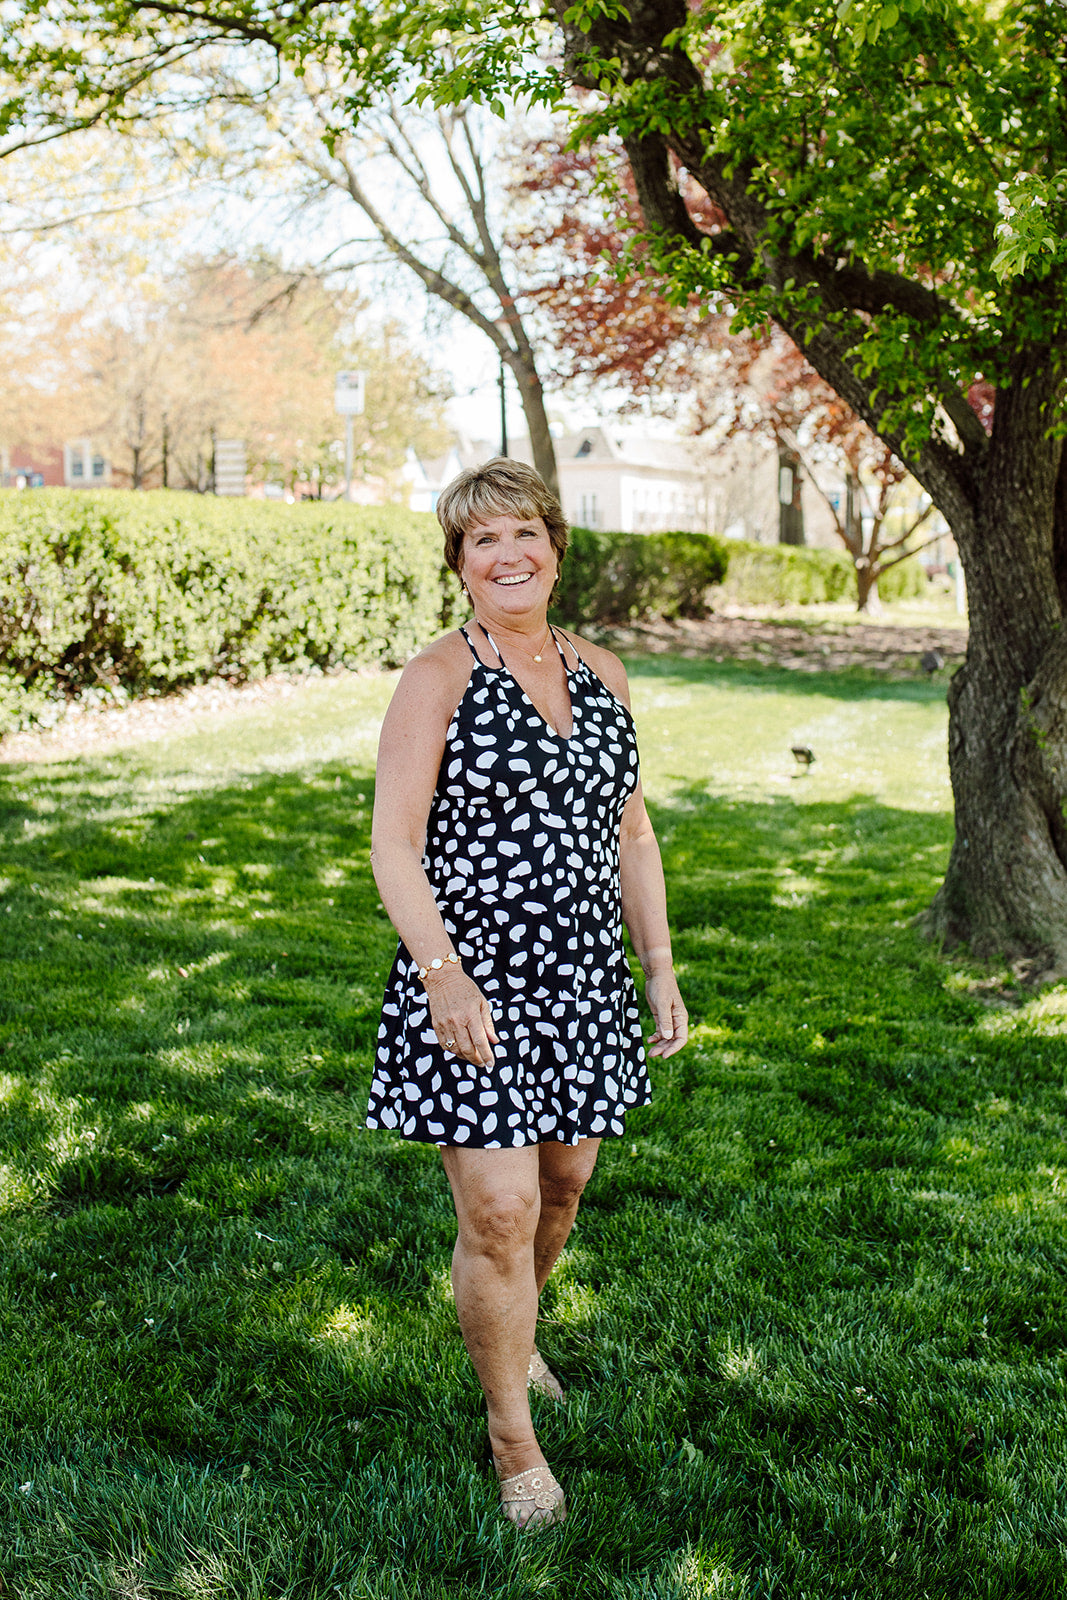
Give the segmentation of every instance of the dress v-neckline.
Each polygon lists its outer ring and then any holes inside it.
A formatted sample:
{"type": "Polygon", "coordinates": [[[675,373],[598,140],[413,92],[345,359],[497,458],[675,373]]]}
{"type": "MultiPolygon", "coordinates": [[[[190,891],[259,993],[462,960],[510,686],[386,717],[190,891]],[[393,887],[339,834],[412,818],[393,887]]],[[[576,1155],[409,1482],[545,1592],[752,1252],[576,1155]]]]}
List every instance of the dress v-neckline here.
{"type": "Polygon", "coordinates": [[[571,716],[571,732],[566,736],[557,730],[529,695],[505,660],[492,636],[484,626],[478,623],[501,663],[498,669],[489,668],[477,657],[481,665],[487,670],[505,671],[516,686],[520,693],[551,735],[565,743],[570,744],[574,738],[577,730],[577,715],[571,687],[572,669],[568,666],[567,661],[554,629],[550,630],[564,669],[571,716]]]}

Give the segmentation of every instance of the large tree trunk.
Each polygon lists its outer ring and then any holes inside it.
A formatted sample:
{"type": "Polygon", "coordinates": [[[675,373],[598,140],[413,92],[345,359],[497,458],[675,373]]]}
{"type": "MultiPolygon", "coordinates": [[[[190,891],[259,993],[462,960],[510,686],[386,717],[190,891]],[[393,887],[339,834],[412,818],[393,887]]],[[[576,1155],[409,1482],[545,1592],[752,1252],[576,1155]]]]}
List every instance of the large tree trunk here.
{"type": "Polygon", "coordinates": [[[524,362],[516,356],[509,363],[517,384],[529,435],[534,467],[554,494],[559,496],[559,483],[554,443],[545,406],[543,389],[532,361],[524,362]]]}
{"type": "Polygon", "coordinates": [[[956,808],[956,834],[946,878],[924,920],[929,933],[950,943],[966,942],[976,954],[1022,961],[1031,972],[1067,971],[1067,633],[1059,574],[1067,534],[1056,486],[1063,445],[1045,437],[1054,386],[1043,354],[1018,363],[1012,383],[998,390],[991,447],[978,479],[973,521],[952,524],[967,576],[970,630],[967,660],[950,685],[949,757],[956,808]]]}

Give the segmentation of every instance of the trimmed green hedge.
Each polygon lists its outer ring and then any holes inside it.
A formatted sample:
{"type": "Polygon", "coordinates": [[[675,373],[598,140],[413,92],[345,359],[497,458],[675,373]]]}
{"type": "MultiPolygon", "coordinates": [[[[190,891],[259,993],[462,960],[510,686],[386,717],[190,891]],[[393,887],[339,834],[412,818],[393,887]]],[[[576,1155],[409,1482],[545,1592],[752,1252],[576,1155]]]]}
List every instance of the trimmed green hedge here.
{"type": "MultiPolygon", "coordinates": [[[[778,545],[767,545],[731,540],[726,542],[730,565],[721,589],[725,599],[740,605],[793,605],[856,599],[854,563],[845,551],[778,545]]],[[[927,590],[927,581],[920,563],[912,557],[891,568],[879,581],[879,597],[886,602],[922,596],[927,590]]]]}
{"type": "Polygon", "coordinates": [[[622,624],[655,615],[667,618],[707,616],[709,587],[722,582],[727,573],[728,544],[712,535],[684,532],[668,532],[644,534],[601,532],[578,527],[571,529],[570,542],[551,614],[554,620],[579,626],[583,623],[622,624]]]}
{"type": "Polygon", "coordinates": [[[157,692],[216,676],[245,680],[285,666],[321,668],[401,663],[450,622],[458,588],[442,571],[440,531],[435,518],[394,507],[362,508],[335,502],[293,505],[205,498],[169,492],[54,491],[0,492],[0,728],[16,726],[40,714],[47,703],[103,684],[135,695],[157,692]]]}
{"type": "MultiPolygon", "coordinates": [[[[98,693],[153,694],[218,676],[238,681],[276,670],[399,664],[465,613],[457,582],[443,566],[437,519],[394,507],[362,508],[336,502],[292,505],[155,492],[49,490],[31,493],[0,492],[0,730],[52,718],[57,701],[98,693]]],[[[553,615],[574,623],[618,623],[658,614],[669,617],[705,615],[708,589],[726,575],[726,546],[701,534],[614,535],[574,529],[553,615]]]]}
{"type": "MultiPolygon", "coordinates": [[[[28,493],[0,490],[0,731],[48,718],[57,701],[98,691],[149,695],[218,676],[240,681],[278,669],[399,664],[465,614],[457,583],[442,565],[440,529],[434,517],[394,507],[356,507],[336,502],[290,505],[159,492],[47,490],[28,493]]],[[[855,594],[854,569],[844,552],[749,544],[693,533],[613,534],[574,528],[552,615],[572,624],[621,624],[653,616],[704,617],[712,587],[741,604],[791,604],[843,599],[855,594]]],[[[926,582],[917,561],[892,568],[880,585],[884,599],[923,593],[926,582]]]]}
{"type": "MultiPolygon", "coordinates": [[[[627,534],[574,528],[552,613],[553,619],[581,626],[582,622],[620,625],[656,616],[701,618],[709,613],[708,590],[714,587],[724,599],[740,605],[790,605],[852,600],[856,597],[855,569],[846,551],[758,544],[695,533],[627,534]]],[[[925,595],[928,583],[919,561],[910,558],[890,569],[879,582],[879,595],[886,602],[925,595]]]]}

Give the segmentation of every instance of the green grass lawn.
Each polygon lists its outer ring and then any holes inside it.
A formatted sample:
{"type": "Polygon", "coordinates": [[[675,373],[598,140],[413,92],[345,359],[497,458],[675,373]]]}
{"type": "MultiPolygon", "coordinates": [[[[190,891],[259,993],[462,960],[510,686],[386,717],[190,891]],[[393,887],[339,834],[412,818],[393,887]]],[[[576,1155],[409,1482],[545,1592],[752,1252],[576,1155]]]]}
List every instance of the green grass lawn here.
{"type": "Polygon", "coordinates": [[[482,1404],[455,1327],[448,1277],[453,1218],[436,1151],[361,1129],[380,987],[394,945],[367,867],[374,739],[391,680],[319,681],[285,701],[207,720],[195,734],[0,771],[0,1198],[0,1596],[293,1600],[493,1597],[814,1600],[869,1596],[1050,1600],[1067,1590],[1067,1242],[1067,986],[1027,998],[1004,975],[936,956],[909,926],[936,886],[950,843],[942,686],[658,658],[631,663],[648,789],[664,845],[679,965],[697,1028],[691,1049],[656,1069],[657,1098],[604,1153],[546,1304],[541,1345],[570,1392],[565,1410],[540,1405],[541,1437],[573,1508],[564,1528],[522,1539],[501,1524],[486,1460],[482,1404]],[[788,746],[800,738],[816,751],[811,774],[797,778],[788,746]]]}

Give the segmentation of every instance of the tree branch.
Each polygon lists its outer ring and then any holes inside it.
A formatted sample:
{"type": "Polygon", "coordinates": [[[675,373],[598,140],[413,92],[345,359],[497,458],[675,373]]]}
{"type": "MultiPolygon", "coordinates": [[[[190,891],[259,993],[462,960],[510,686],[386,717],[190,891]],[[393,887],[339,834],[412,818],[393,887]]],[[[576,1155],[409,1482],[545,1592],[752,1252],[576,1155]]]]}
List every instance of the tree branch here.
{"type": "Polygon", "coordinates": [[[402,111],[390,96],[390,113],[389,120],[396,131],[396,138],[389,130],[382,134],[385,147],[441,224],[449,240],[481,270],[485,272],[485,263],[477,247],[463,234],[458,225],[437,197],[423,160],[404,124],[402,111]]]}
{"type": "MultiPolygon", "coordinates": [[[[881,560],[881,551],[871,564],[876,577],[880,577],[885,572],[905,560],[917,555],[937,542],[940,535],[934,535],[912,550],[903,550],[897,555],[886,561],[881,560]]],[[[885,549],[895,548],[895,545],[883,547],[885,549]]]]}
{"type": "Polygon", "coordinates": [[[754,265],[752,253],[737,234],[729,230],[710,233],[699,228],[693,220],[680,193],[671,165],[669,146],[660,135],[649,135],[641,139],[629,138],[623,141],[634,178],[640,207],[647,227],[668,236],[674,236],[702,251],[722,255],[735,254],[738,258],[738,273],[747,276],[754,265]]]}
{"type": "Polygon", "coordinates": [[[618,60],[624,81],[634,86],[655,80],[676,95],[677,113],[670,134],[631,135],[625,142],[646,224],[692,248],[708,248],[683,203],[670,169],[669,150],[689,171],[730,222],[732,235],[727,248],[738,253],[732,276],[740,288],[756,274],[779,293],[775,317],[819,374],[917,476],[954,526],[973,524],[976,487],[970,459],[984,456],[988,444],[978,419],[967,420],[962,396],[939,395],[963,445],[963,455],[932,433],[918,450],[905,448],[900,428],[888,429],[885,419],[890,403],[856,367],[852,354],[868,332],[858,313],[887,308],[899,309],[929,327],[942,315],[934,292],[891,273],[871,272],[861,266],[841,267],[827,259],[767,255],[771,217],[755,192],[751,173],[740,166],[727,171],[724,157],[708,154],[707,128],[700,110],[706,92],[697,67],[679,47],[662,47],[669,30],[685,26],[687,11],[684,0],[631,0],[630,10],[598,17],[587,37],[568,18],[566,0],[552,0],[564,34],[568,75],[578,84],[596,89],[596,58],[618,60]],[[790,280],[816,288],[826,315],[817,328],[790,313],[783,286],[790,280]]]}
{"type": "Polygon", "coordinates": [[[513,359],[515,354],[499,325],[484,314],[467,291],[415,255],[413,251],[398,238],[364,190],[353,168],[343,157],[336,157],[345,177],[345,186],[350,196],[370,220],[389,252],[416,274],[430,292],[461,314],[489,338],[505,359],[513,359]]]}
{"type": "MultiPolygon", "coordinates": [[[[272,29],[245,16],[176,3],[171,0],[128,0],[128,10],[133,15],[148,13],[151,18],[162,16],[212,28],[212,42],[235,37],[252,42],[265,43],[276,51],[280,49],[280,39],[272,29]]],[[[304,21],[316,7],[313,3],[294,15],[304,21]]],[[[295,17],[286,18],[286,31],[290,31],[295,17]]]]}
{"type": "MultiPolygon", "coordinates": [[[[878,546],[878,556],[887,551],[891,551],[905,546],[921,525],[932,513],[935,508],[931,502],[899,537],[878,546]]],[[[918,548],[926,548],[926,544],[934,542],[941,535],[935,535],[918,548]]],[[[905,550],[904,555],[917,552],[909,552],[905,550]]]]}

